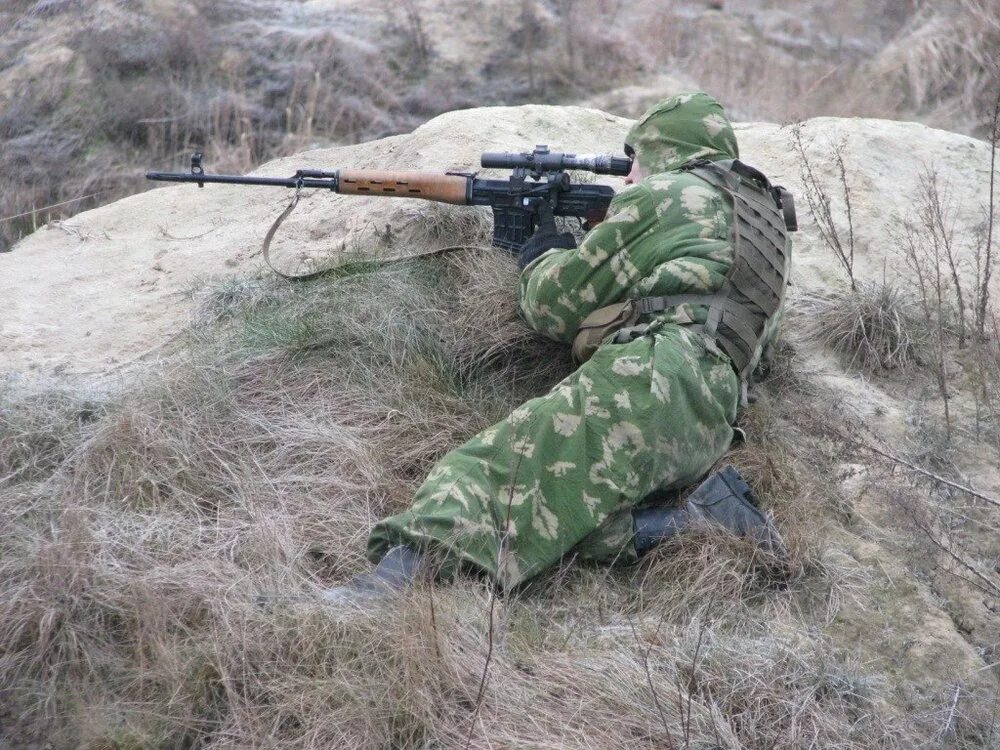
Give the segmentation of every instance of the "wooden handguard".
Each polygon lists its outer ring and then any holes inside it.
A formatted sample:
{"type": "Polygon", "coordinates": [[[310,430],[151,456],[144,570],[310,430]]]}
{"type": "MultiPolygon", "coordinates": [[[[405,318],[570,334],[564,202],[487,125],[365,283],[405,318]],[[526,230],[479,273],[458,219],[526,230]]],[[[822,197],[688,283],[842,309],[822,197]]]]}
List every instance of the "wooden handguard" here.
{"type": "Polygon", "coordinates": [[[353,195],[375,195],[385,197],[400,197],[417,198],[461,205],[468,204],[468,186],[471,178],[457,175],[448,175],[425,172],[402,172],[375,170],[343,170],[339,172],[339,193],[353,195]]]}

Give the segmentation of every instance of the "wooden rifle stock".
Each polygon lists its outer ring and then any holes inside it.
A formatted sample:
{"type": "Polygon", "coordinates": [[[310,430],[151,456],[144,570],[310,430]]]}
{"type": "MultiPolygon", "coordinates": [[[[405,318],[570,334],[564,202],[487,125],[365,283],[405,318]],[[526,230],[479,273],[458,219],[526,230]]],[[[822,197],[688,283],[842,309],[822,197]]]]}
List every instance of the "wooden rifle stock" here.
{"type": "Polygon", "coordinates": [[[471,176],[439,174],[430,172],[414,172],[375,170],[356,170],[340,169],[339,174],[339,182],[338,193],[352,195],[373,195],[383,197],[397,197],[416,198],[460,205],[469,204],[471,176]]]}

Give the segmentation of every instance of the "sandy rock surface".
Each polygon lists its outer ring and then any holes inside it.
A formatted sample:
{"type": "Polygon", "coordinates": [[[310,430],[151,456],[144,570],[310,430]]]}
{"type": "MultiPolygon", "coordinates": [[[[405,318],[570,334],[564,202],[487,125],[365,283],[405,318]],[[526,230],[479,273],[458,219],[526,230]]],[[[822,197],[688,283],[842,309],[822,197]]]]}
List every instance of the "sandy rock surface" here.
{"type": "MultiPolygon", "coordinates": [[[[271,223],[287,204],[291,192],[281,189],[180,185],[151,190],[41,229],[0,257],[0,350],[4,372],[99,372],[122,366],[165,344],[183,326],[192,306],[183,293],[201,279],[243,273],[260,266],[260,241],[271,223]]],[[[801,135],[817,175],[833,195],[835,215],[843,217],[838,178],[830,149],[840,143],[851,189],[859,276],[893,275],[902,262],[892,250],[887,233],[908,212],[923,173],[936,168],[951,195],[957,227],[978,222],[988,185],[989,147],[981,141],[912,123],[856,119],[819,118],[805,122],[801,135]]],[[[525,149],[542,142],[562,151],[618,153],[631,121],[590,108],[533,106],[466,110],[444,114],[408,134],[352,146],[310,151],[264,165],[258,174],[287,177],[298,167],[333,169],[340,167],[475,171],[482,151],[525,149]]],[[[334,261],[338,254],[366,248],[373,234],[389,225],[395,233],[422,220],[429,204],[418,201],[355,198],[314,191],[306,195],[275,241],[276,250],[292,248],[319,266],[334,261]]],[[[750,122],[736,127],[744,160],[759,167],[798,195],[801,231],[796,237],[795,294],[844,282],[832,254],[821,243],[805,204],[791,128],[750,122]]],[[[409,248],[396,245],[390,253],[404,256],[409,248]]]]}

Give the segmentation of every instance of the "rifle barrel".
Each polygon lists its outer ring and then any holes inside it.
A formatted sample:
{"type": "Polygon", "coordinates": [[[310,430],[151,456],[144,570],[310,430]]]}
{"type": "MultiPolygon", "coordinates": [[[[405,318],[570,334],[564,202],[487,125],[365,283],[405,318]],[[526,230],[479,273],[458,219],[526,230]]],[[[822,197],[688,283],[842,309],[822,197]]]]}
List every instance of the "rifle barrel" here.
{"type": "Polygon", "coordinates": [[[305,188],[323,188],[337,191],[338,185],[338,180],[334,172],[330,178],[299,178],[295,177],[287,178],[256,177],[250,176],[154,172],[146,172],[146,179],[157,181],[172,182],[214,183],[281,187],[294,188],[300,185],[305,188]]]}

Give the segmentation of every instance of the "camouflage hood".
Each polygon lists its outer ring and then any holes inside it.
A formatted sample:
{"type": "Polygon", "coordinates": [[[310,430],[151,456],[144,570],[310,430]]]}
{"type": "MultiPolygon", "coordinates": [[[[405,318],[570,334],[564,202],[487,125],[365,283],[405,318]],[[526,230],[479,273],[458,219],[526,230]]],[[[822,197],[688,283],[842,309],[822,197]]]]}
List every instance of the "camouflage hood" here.
{"type": "Polygon", "coordinates": [[[685,93],[673,96],[659,103],[646,112],[633,126],[626,137],[626,151],[635,153],[641,167],[649,174],[654,174],[674,170],[693,158],[702,158],[714,161],[739,158],[738,148],[732,127],[720,103],[706,93],[685,93]]]}

